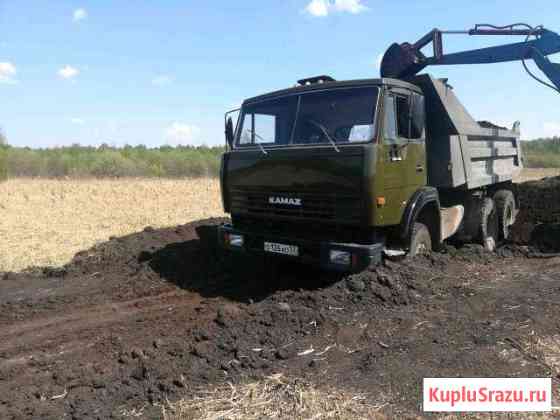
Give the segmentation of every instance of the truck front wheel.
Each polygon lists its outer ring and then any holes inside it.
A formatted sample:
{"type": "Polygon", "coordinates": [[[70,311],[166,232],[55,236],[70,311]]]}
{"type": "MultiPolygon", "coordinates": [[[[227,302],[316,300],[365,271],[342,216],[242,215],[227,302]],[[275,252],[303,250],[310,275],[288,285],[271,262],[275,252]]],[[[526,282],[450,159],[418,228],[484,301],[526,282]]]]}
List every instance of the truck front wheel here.
{"type": "Polygon", "coordinates": [[[429,254],[432,250],[432,242],[430,233],[428,228],[422,223],[416,222],[413,227],[411,235],[409,252],[409,256],[412,257],[419,255],[424,255],[429,254]]]}

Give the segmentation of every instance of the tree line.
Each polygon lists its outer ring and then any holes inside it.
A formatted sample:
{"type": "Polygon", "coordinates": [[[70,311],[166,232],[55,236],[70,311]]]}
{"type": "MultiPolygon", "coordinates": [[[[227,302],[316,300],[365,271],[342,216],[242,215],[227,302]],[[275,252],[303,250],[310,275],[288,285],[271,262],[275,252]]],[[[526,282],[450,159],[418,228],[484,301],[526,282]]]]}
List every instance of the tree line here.
{"type": "Polygon", "coordinates": [[[526,166],[536,168],[560,168],[560,137],[556,136],[551,138],[541,138],[530,141],[522,142],[522,148],[526,166]]]}
{"type": "MultiPolygon", "coordinates": [[[[120,148],[103,145],[99,147],[93,147],[76,145],[65,147],[42,149],[9,146],[0,130],[0,179],[11,177],[43,177],[47,178],[82,177],[110,178],[127,177],[157,177],[172,178],[195,177],[216,177],[219,173],[220,157],[224,150],[223,147],[164,146],[156,148],[148,148],[144,146],[127,146],[120,148]]],[[[544,168],[560,168],[560,137],[554,137],[521,142],[525,167],[544,168]]]]}
{"type": "Polygon", "coordinates": [[[6,144],[0,146],[0,177],[29,177],[62,178],[67,177],[78,178],[159,177],[172,178],[195,177],[216,177],[219,172],[220,157],[223,152],[223,147],[164,146],[156,148],[148,148],[144,146],[127,146],[120,148],[103,145],[99,147],[90,147],[77,145],[44,149],[33,149],[26,147],[13,147],[6,144]]]}

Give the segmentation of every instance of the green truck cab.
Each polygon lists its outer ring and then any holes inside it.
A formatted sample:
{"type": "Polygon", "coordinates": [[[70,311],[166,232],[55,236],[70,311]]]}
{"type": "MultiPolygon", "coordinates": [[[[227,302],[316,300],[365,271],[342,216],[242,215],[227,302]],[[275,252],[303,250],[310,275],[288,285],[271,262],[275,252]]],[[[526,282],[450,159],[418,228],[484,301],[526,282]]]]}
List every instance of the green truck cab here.
{"type": "Polygon", "coordinates": [[[358,271],[381,260],[383,254],[419,254],[438,248],[444,240],[454,235],[481,241],[490,248],[506,236],[518,210],[511,176],[521,168],[518,124],[511,130],[475,121],[459,102],[447,82],[422,74],[406,81],[394,79],[372,79],[339,82],[325,75],[299,81],[296,87],[258,96],[244,101],[235,125],[232,118],[226,113],[226,136],[228,148],[222,159],[220,178],[224,210],[231,214],[232,223],[219,228],[219,243],[228,251],[283,257],[342,271],[358,271]]]}

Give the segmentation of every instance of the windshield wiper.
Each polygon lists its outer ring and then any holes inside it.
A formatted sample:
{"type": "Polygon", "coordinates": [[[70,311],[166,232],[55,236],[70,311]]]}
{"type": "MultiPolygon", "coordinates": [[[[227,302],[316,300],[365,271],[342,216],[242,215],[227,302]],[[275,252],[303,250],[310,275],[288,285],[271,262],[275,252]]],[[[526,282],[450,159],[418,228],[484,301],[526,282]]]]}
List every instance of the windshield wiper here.
{"type": "Polygon", "coordinates": [[[263,145],[262,147],[262,144],[258,143],[256,143],[259,147],[261,151],[264,155],[268,155],[268,153],[265,149],[263,145]]]}
{"type": "Polygon", "coordinates": [[[313,120],[307,120],[311,123],[320,129],[336,151],[336,152],[340,152],[340,150],[337,145],[335,140],[332,137],[325,126],[320,123],[313,120]]]}
{"type": "MultiPolygon", "coordinates": [[[[247,130],[249,131],[257,138],[265,142],[269,142],[253,130],[247,130]]],[[[260,149],[263,154],[266,155],[268,154],[264,147],[261,143],[256,142],[253,144],[256,144],[260,149]]]]}

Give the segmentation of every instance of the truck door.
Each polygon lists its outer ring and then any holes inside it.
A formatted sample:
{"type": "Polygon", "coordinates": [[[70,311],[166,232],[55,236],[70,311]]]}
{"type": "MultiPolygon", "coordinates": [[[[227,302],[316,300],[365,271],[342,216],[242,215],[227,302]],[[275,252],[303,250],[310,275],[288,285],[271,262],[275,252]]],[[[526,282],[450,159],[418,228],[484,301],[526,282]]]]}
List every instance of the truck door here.
{"type": "Polygon", "coordinates": [[[377,191],[384,191],[385,205],[377,209],[377,223],[384,225],[392,225],[400,223],[402,214],[410,197],[419,188],[426,185],[425,122],[424,100],[423,96],[405,89],[394,89],[387,90],[384,96],[383,113],[383,135],[379,145],[378,164],[380,182],[377,191]]]}

